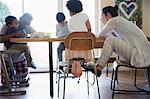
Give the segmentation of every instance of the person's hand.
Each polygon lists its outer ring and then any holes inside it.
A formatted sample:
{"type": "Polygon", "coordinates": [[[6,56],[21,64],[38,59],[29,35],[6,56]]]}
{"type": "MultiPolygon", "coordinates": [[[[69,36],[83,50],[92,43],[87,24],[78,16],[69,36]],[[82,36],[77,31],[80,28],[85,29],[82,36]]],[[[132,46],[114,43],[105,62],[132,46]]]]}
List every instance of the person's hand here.
{"type": "Polygon", "coordinates": [[[112,35],[117,37],[117,35],[113,32],[112,31],[112,35]]]}

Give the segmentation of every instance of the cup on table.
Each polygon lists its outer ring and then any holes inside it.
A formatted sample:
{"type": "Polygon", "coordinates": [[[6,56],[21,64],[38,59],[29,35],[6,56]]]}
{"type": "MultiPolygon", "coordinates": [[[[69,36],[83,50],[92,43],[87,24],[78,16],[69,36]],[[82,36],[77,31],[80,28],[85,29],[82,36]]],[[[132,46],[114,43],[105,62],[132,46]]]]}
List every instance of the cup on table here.
{"type": "Polygon", "coordinates": [[[44,37],[49,38],[51,37],[51,33],[44,33],[44,37]]]}

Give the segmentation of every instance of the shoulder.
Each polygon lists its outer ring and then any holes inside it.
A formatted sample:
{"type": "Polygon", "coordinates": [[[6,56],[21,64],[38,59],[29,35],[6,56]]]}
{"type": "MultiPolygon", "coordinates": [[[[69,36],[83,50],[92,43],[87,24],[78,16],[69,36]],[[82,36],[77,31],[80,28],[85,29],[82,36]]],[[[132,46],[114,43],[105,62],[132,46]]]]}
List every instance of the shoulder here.
{"type": "Polygon", "coordinates": [[[79,13],[79,15],[85,18],[88,18],[88,15],[85,13],[79,13]]]}
{"type": "Polygon", "coordinates": [[[114,17],[108,20],[107,25],[115,25],[115,26],[120,24],[121,23],[125,21],[125,19],[123,17],[119,16],[115,17],[114,17]]]}
{"type": "Polygon", "coordinates": [[[56,25],[57,30],[60,26],[59,22],[57,25],[56,23],[56,25]]]}

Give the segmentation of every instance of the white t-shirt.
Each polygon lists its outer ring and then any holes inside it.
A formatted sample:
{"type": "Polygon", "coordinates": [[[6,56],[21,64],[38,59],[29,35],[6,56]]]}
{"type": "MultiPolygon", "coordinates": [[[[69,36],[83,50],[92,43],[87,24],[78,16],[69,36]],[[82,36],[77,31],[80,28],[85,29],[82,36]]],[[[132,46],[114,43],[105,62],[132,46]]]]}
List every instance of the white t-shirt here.
{"type": "Polygon", "coordinates": [[[138,64],[140,66],[145,66],[150,65],[150,46],[148,41],[146,37],[139,27],[134,24],[133,22],[129,21],[124,18],[120,16],[119,16],[112,18],[109,20],[108,21],[102,29],[99,35],[101,37],[106,37],[109,32],[113,31],[117,36],[118,37],[121,39],[122,39],[130,44],[134,47],[136,51],[132,54],[131,64],[138,64]]]}
{"type": "Polygon", "coordinates": [[[68,23],[68,27],[70,32],[80,32],[78,31],[88,32],[87,25],[86,27],[86,22],[89,18],[88,17],[85,13],[78,13],[74,15],[70,18],[70,19],[68,23]]]}
{"type": "Polygon", "coordinates": [[[62,25],[58,23],[56,26],[56,35],[58,38],[67,36],[69,33],[67,22],[66,21],[63,27],[62,25]]]}

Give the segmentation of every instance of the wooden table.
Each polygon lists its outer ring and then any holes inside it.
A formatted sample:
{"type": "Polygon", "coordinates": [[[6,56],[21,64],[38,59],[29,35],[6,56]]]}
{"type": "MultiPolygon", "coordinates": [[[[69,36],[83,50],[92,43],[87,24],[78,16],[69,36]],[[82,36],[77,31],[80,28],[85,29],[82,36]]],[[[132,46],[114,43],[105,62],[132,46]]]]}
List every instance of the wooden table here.
{"type": "MultiPolygon", "coordinates": [[[[53,53],[52,49],[53,45],[52,47],[52,42],[64,42],[65,38],[11,38],[10,41],[13,42],[48,42],[49,44],[49,72],[50,86],[50,95],[52,98],[54,94],[53,92],[54,88],[53,90],[53,62],[52,51],[53,53]]],[[[96,41],[95,48],[101,48],[102,47],[104,42],[104,38],[96,38],[96,41]]]]}

